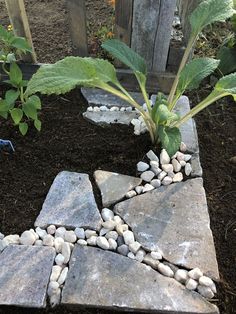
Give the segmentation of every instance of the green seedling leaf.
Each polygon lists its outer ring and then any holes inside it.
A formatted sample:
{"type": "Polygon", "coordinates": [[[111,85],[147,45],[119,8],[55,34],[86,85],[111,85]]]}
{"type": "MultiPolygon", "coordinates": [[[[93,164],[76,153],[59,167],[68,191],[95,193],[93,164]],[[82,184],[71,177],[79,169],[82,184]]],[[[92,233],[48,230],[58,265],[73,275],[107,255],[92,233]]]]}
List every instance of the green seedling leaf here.
{"type": "Polygon", "coordinates": [[[0,102],[0,112],[8,112],[8,111],[10,107],[9,103],[5,100],[1,99],[0,102]]]}
{"type": "Polygon", "coordinates": [[[185,90],[191,90],[199,87],[200,82],[205,78],[215,71],[215,70],[218,66],[220,62],[221,61],[209,58],[199,58],[191,61],[187,64],[185,66],[183,70],[181,71],[176,93],[177,93],[178,97],[182,95],[185,90]]]}
{"type": "Polygon", "coordinates": [[[10,63],[13,62],[17,61],[16,60],[15,54],[13,53],[9,53],[6,58],[6,61],[10,63]]]}
{"type": "Polygon", "coordinates": [[[37,112],[36,108],[31,104],[33,103],[27,102],[23,104],[22,107],[24,113],[27,117],[33,119],[34,121],[37,117],[37,112]]]}
{"type": "Polygon", "coordinates": [[[169,156],[173,156],[178,150],[180,146],[181,142],[181,134],[179,129],[175,127],[173,128],[163,126],[159,126],[158,129],[158,134],[160,138],[162,145],[163,148],[168,152],[169,156]]]}
{"type": "Polygon", "coordinates": [[[32,77],[28,84],[26,95],[31,95],[37,92],[44,94],[62,94],[68,92],[77,86],[89,86],[91,87],[98,86],[100,82],[107,82],[109,81],[114,82],[115,79],[114,74],[114,67],[107,61],[99,59],[93,60],[91,58],[71,57],[66,57],[66,58],[51,65],[46,65],[41,67],[32,77]]]}
{"type": "Polygon", "coordinates": [[[163,104],[162,104],[160,105],[159,105],[156,112],[155,121],[157,123],[163,124],[164,123],[168,123],[179,120],[179,116],[176,114],[170,111],[169,110],[167,106],[163,104]]]}
{"type": "Polygon", "coordinates": [[[38,110],[41,109],[41,102],[40,98],[36,95],[33,95],[29,97],[26,103],[34,108],[38,110]]]}
{"type": "Polygon", "coordinates": [[[194,10],[190,17],[190,22],[192,29],[193,35],[196,36],[201,32],[203,28],[212,23],[218,21],[224,21],[229,18],[235,13],[236,13],[233,7],[233,0],[206,0],[202,2],[201,2],[198,7],[194,10]]]}
{"type": "Polygon", "coordinates": [[[10,112],[12,119],[17,126],[20,122],[23,116],[23,111],[19,108],[15,108],[10,111],[10,112]]]}
{"type": "Polygon", "coordinates": [[[20,132],[23,136],[26,135],[26,134],[28,130],[28,124],[25,122],[21,123],[19,125],[19,130],[20,132]]]}
{"type": "Polygon", "coordinates": [[[0,25],[0,40],[7,41],[9,38],[9,33],[4,27],[0,25]]]}
{"type": "Polygon", "coordinates": [[[10,64],[10,72],[9,76],[11,83],[17,86],[19,86],[22,80],[22,72],[18,65],[14,62],[10,64]]]}
{"type": "Polygon", "coordinates": [[[3,111],[2,113],[0,110],[0,116],[4,118],[5,119],[9,118],[8,117],[8,112],[7,111],[5,112],[3,111]]]}
{"type": "Polygon", "coordinates": [[[219,51],[217,55],[217,56],[220,60],[219,68],[221,72],[225,75],[233,72],[236,71],[236,47],[232,48],[222,46],[219,51]]]}
{"type": "Polygon", "coordinates": [[[214,90],[217,92],[222,93],[228,95],[232,95],[235,99],[236,95],[236,73],[233,73],[226,76],[225,76],[219,80],[215,86],[214,90]]]}
{"type": "Polygon", "coordinates": [[[110,39],[112,40],[108,40],[102,44],[102,47],[116,58],[133,70],[134,72],[138,72],[143,74],[145,76],[147,75],[147,71],[146,64],[144,59],[125,44],[122,42],[116,39],[110,39]]]}
{"type": "Polygon", "coordinates": [[[39,119],[35,119],[37,120],[34,120],[34,124],[35,128],[39,131],[41,131],[41,121],[39,119]]]}
{"type": "Polygon", "coordinates": [[[10,41],[10,45],[14,48],[18,49],[24,52],[32,52],[32,50],[26,39],[22,37],[16,37],[14,36],[10,41]]]}
{"type": "Polygon", "coordinates": [[[8,90],[5,95],[5,99],[6,101],[10,106],[13,105],[18,98],[20,94],[20,92],[16,90],[11,90],[13,89],[9,90],[8,90]]]}

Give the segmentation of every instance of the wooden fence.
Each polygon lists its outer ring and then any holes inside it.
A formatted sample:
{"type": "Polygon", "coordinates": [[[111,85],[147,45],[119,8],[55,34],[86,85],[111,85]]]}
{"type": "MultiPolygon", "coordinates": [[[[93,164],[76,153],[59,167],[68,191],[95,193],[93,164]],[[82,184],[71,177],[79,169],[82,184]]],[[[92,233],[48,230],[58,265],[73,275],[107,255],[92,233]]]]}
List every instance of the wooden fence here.
{"type": "MultiPolygon", "coordinates": [[[[171,37],[172,23],[177,3],[178,2],[182,14],[183,24],[187,30],[187,23],[185,23],[188,14],[193,5],[197,0],[115,0],[115,37],[124,42],[145,58],[151,78],[149,82],[153,81],[153,85],[157,83],[157,78],[159,75],[158,83],[164,84],[164,91],[168,90],[173,80],[174,76],[169,73],[169,70],[174,71],[177,69],[183,53],[183,48],[180,44],[178,47],[171,45],[171,37]]],[[[67,5],[69,22],[69,28],[72,44],[73,55],[84,56],[88,55],[85,0],[65,0],[67,5]]],[[[33,45],[29,25],[24,4],[24,0],[5,0],[10,20],[13,26],[16,35],[26,37],[33,48],[33,45]]],[[[130,82],[130,72],[125,69],[124,71],[120,70],[120,77],[125,81],[130,82]]],[[[36,63],[36,55],[34,49],[31,56],[27,55],[26,60],[36,63]]],[[[188,32],[185,35],[187,38],[188,32]]]]}

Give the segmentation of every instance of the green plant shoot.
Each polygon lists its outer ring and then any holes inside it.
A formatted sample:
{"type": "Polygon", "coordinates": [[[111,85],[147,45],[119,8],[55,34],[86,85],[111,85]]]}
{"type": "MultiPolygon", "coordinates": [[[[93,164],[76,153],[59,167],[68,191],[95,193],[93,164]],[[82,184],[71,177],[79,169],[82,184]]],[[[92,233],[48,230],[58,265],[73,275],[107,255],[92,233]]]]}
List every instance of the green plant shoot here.
{"type": "Polygon", "coordinates": [[[100,59],[73,57],[68,57],[52,65],[48,65],[42,66],[29,82],[26,92],[27,97],[38,92],[49,95],[53,93],[58,94],[65,93],[78,86],[95,87],[100,88],[113,94],[125,100],[139,111],[143,118],[150,134],[151,139],[154,145],[161,142],[163,148],[165,148],[171,157],[179,148],[181,140],[179,127],[190,118],[194,116],[200,111],[217,100],[225,96],[232,95],[236,101],[236,73],[224,77],[220,79],[213,90],[208,97],[195,106],[189,113],[182,117],[174,113],[173,110],[180,96],[187,90],[197,88],[203,79],[215,71],[219,64],[219,60],[204,58],[195,59],[187,63],[191,51],[200,32],[208,25],[217,21],[223,21],[232,16],[235,12],[233,5],[233,0],[205,0],[196,8],[190,17],[191,31],[191,36],[175,79],[168,98],[162,94],[159,93],[154,106],[151,105],[148,94],[146,90],[147,70],[144,59],[123,43],[117,40],[113,39],[106,41],[102,46],[104,49],[131,69],[136,77],[147,106],[146,112],[141,105],[137,103],[127,91],[120,83],[117,78],[115,69],[113,65],[107,61],[100,59]]]}

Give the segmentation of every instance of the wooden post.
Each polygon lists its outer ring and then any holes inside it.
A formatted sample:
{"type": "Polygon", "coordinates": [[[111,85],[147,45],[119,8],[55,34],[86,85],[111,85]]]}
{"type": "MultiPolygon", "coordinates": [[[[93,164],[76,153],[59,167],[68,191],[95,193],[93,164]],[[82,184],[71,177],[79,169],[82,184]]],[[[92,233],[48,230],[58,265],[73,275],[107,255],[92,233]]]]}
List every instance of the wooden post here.
{"type": "Polygon", "coordinates": [[[131,45],[132,22],[133,2],[134,0],[116,0],[115,5],[115,37],[125,43],[129,46],[131,45]]]}
{"type": "Polygon", "coordinates": [[[69,20],[70,33],[72,42],[72,51],[74,55],[81,56],[83,57],[88,55],[87,34],[86,19],[86,15],[85,0],[66,0],[67,8],[68,8],[69,20]]]}
{"type": "Polygon", "coordinates": [[[171,30],[174,13],[176,6],[176,0],[134,0],[133,11],[133,26],[131,46],[134,50],[145,58],[149,71],[161,72],[166,70],[166,66],[171,36],[171,30]]]}
{"type": "Polygon", "coordinates": [[[22,0],[5,0],[6,5],[10,21],[12,25],[16,36],[25,37],[32,48],[32,53],[30,54],[28,53],[24,55],[21,56],[24,61],[37,63],[35,62],[37,62],[32,40],[32,38],[30,30],[27,16],[25,8],[24,1],[22,0]]]}

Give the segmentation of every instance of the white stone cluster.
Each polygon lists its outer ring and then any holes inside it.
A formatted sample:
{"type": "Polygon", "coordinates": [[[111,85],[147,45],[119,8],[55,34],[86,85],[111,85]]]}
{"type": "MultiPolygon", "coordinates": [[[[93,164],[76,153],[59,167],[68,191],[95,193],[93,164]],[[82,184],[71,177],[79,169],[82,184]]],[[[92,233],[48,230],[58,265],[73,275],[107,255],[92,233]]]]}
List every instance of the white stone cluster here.
{"type": "Polygon", "coordinates": [[[122,220],[120,216],[115,215],[113,211],[107,208],[103,208],[101,212],[102,220],[101,227],[98,232],[94,230],[82,228],[77,228],[73,230],[68,230],[64,227],[58,227],[51,225],[44,229],[37,227],[23,232],[20,236],[16,234],[5,236],[0,232],[0,253],[9,245],[14,244],[44,246],[55,247],[56,255],[50,278],[50,280],[47,291],[51,306],[53,307],[60,303],[61,296],[61,292],[67,276],[69,268],[68,264],[70,260],[71,254],[76,242],[82,246],[95,246],[105,250],[113,251],[129,258],[145,264],[154,269],[163,275],[175,279],[182,284],[189,290],[197,290],[203,297],[211,299],[217,291],[214,282],[208,277],[203,275],[200,269],[196,268],[189,271],[185,269],[181,269],[164,260],[161,249],[157,249],[152,251],[148,251],[135,239],[135,235],[127,224],[122,220]]]}
{"type": "Polygon", "coordinates": [[[158,188],[162,185],[166,186],[172,183],[180,182],[184,179],[183,173],[187,176],[191,175],[192,169],[190,161],[192,156],[189,154],[185,154],[186,150],[187,150],[186,145],[182,142],[180,146],[180,150],[174,156],[170,157],[164,148],[161,152],[160,159],[151,149],[146,155],[148,162],[139,161],[137,165],[137,170],[140,176],[143,181],[143,185],[138,186],[133,190],[127,192],[126,197],[129,198],[136,196],[138,194],[144,193],[158,188]]]}
{"type": "Polygon", "coordinates": [[[126,112],[124,111],[129,112],[136,110],[130,106],[126,107],[120,107],[116,106],[108,107],[104,105],[102,106],[93,106],[95,107],[89,106],[87,109],[88,112],[103,112],[108,111],[113,112],[117,111],[126,112]]]}

